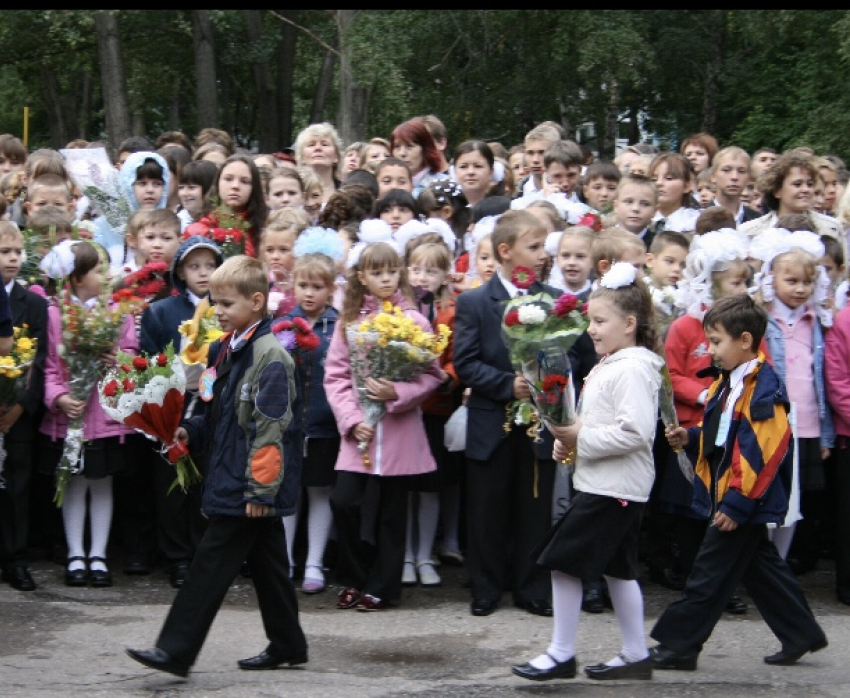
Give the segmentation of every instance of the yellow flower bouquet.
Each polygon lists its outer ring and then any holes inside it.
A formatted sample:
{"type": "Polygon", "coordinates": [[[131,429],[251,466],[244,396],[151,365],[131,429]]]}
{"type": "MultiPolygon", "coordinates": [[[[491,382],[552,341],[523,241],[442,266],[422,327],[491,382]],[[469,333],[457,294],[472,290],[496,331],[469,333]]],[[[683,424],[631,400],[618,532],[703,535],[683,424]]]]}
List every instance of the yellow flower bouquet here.
{"type": "MultiPolygon", "coordinates": [[[[353,376],[360,404],[364,412],[364,422],[369,426],[376,426],[386,411],[385,402],[368,399],[365,381],[369,377],[397,382],[409,382],[414,380],[428,368],[446,349],[451,332],[446,325],[439,325],[435,334],[422,329],[411,317],[405,315],[401,308],[385,300],[381,312],[358,323],[352,323],[346,330],[353,376]]],[[[359,447],[365,463],[369,466],[368,443],[360,442],[359,447]]]]}
{"type": "MultiPolygon", "coordinates": [[[[13,331],[13,344],[9,355],[0,357],[0,410],[7,410],[17,403],[26,387],[29,374],[29,368],[32,364],[36,354],[37,346],[37,339],[29,336],[29,327],[25,324],[21,327],[15,327],[13,331]]],[[[0,432],[0,489],[4,488],[3,470],[6,457],[6,451],[4,446],[5,434],[0,432]]]]}
{"type": "Polygon", "coordinates": [[[210,344],[224,335],[215,315],[214,307],[209,303],[208,299],[203,299],[198,305],[192,318],[182,323],[178,329],[182,337],[179,356],[185,367],[187,389],[191,392],[197,392],[200,375],[206,367],[209,348],[210,344]]]}

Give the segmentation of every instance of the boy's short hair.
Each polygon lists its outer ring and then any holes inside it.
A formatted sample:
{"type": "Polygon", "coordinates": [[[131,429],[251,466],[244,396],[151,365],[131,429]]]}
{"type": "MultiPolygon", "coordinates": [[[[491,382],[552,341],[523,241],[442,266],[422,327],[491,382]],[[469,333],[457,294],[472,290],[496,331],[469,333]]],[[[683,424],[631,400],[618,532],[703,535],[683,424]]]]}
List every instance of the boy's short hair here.
{"type": "Polygon", "coordinates": [[[727,209],[721,206],[711,206],[701,211],[695,222],[694,231],[694,235],[702,235],[708,232],[716,231],[725,228],[735,229],[738,225],[735,216],[727,209]]]}
{"type": "Polygon", "coordinates": [[[157,151],[166,146],[171,145],[178,145],[187,150],[190,155],[192,151],[192,143],[186,134],[181,131],[167,131],[160,134],[157,138],[154,144],[157,151]]]}
{"type": "Polygon", "coordinates": [[[19,138],[7,133],[0,135],[0,155],[4,156],[15,164],[23,164],[27,159],[28,154],[27,149],[19,138]]]}
{"type": "Polygon", "coordinates": [[[377,198],[379,190],[377,179],[373,173],[367,170],[358,168],[348,174],[342,188],[345,189],[356,186],[362,187],[371,192],[374,198],[377,198]]]}
{"type": "Polygon", "coordinates": [[[722,148],[716,153],[711,162],[711,166],[716,167],[724,158],[735,158],[743,160],[749,165],[751,161],[750,155],[744,149],[737,146],[729,146],[722,148]]]}
{"type": "Polygon", "coordinates": [[[556,163],[563,165],[565,167],[581,167],[583,163],[583,156],[581,151],[577,144],[571,141],[560,140],[551,144],[546,150],[544,154],[544,167],[548,168],[551,164],[556,163]]]}
{"type": "Polygon", "coordinates": [[[562,124],[556,121],[552,120],[546,120],[537,125],[540,127],[546,127],[554,129],[558,134],[560,140],[567,140],[569,136],[567,131],[562,124]]]}
{"type": "Polygon", "coordinates": [[[622,179],[622,174],[619,169],[613,163],[605,161],[599,161],[593,163],[587,167],[582,177],[582,184],[585,185],[589,183],[594,179],[602,179],[608,181],[618,182],[622,179]]]}
{"type": "Polygon", "coordinates": [[[555,128],[551,126],[543,124],[539,124],[528,132],[524,139],[524,144],[527,144],[532,141],[544,141],[551,144],[561,140],[560,132],[555,128]]]}
{"type": "Polygon", "coordinates": [[[132,136],[122,141],[118,148],[118,154],[125,153],[123,152],[132,153],[146,151],[152,151],[154,148],[153,144],[146,138],[139,136],[132,136]]]}
{"type": "Polygon", "coordinates": [[[267,301],[269,293],[268,273],[260,260],[243,255],[237,255],[227,259],[210,277],[209,285],[211,290],[222,289],[227,287],[232,288],[241,296],[248,298],[257,293],[261,293],[267,301]]]}
{"type": "Polygon", "coordinates": [[[820,239],[824,246],[825,256],[830,257],[836,265],[836,267],[841,267],[845,262],[843,247],[840,241],[828,235],[821,235],[820,239]]]}
{"type": "Polygon", "coordinates": [[[317,252],[308,253],[296,258],[293,267],[293,278],[297,278],[299,275],[320,278],[326,285],[333,288],[337,274],[334,262],[332,258],[325,254],[317,252]]]}
{"type": "Polygon", "coordinates": [[[303,192],[305,195],[315,188],[323,188],[322,183],[318,176],[311,168],[299,168],[296,171],[301,180],[303,188],[303,192]]]}
{"type": "Polygon", "coordinates": [[[0,240],[7,238],[11,238],[23,244],[24,240],[23,235],[18,227],[14,222],[8,221],[0,221],[0,240]]]}
{"type": "Polygon", "coordinates": [[[448,140],[447,130],[443,121],[433,114],[428,114],[420,117],[431,134],[435,142],[439,140],[448,140]]]}
{"type": "Polygon", "coordinates": [[[631,248],[645,252],[645,245],[642,239],[633,233],[618,227],[611,227],[603,230],[596,235],[591,245],[591,252],[592,266],[594,273],[598,270],[599,262],[604,261],[613,262],[621,258],[625,250],[631,248]]]}
{"type": "Polygon", "coordinates": [[[654,255],[661,254],[666,247],[673,246],[678,246],[684,249],[686,252],[689,251],[690,244],[687,238],[682,233],[673,231],[666,230],[659,233],[654,237],[650,246],[649,252],[654,255]]]}
{"type": "Polygon", "coordinates": [[[808,211],[799,213],[789,213],[778,216],[776,223],[776,228],[782,228],[790,232],[803,231],[815,232],[817,226],[808,211]]]}
{"type": "Polygon", "coordinates": [[[27,188],[27,198],[31,200],[39,189],[44,189],[57,190],[62,189],[70,199],[70,187],[67,180],[55,174],[43,174],[30,182],[27,188]]]}
{"type": "Polygon", "coordinates": [[[293,231],[297,237],[303,231],[310,226],[310,217],[304,210],[289,207],[285,207],[272,212],[269,217],[267,224],[263,230],[261,236],[262,239],[267,232],[286,232],[293,231]]]}
{"type": "Polygon", "coordinates": [[[752,348],[756,353],[765,333],[768,322],[767,312],[760,306],[747,294],[742,295],[727,296],[716,301],[706,313],[703,320],[703,328],[707,330],[720,327],[734,339],[740,338],[744,332],[749,332],[753,340],[752,348]]]}
{"type": "Polygon", "coordinates": [[[181,222],[179,217],[172,211],[168,209],[151,209],[143,211],[139,211],[135,213],[146,213],[145,217],[140,217],[143,221],[136,232],[147,226],[167,227],[179,236],[181,231],[181,222]]]}
{"type": "Polygon", "coordinates": [[[619,198],[623,188],[628,185],[632,185],[644,187],[651,191],[653,199],[657,202],[657,189],[653,180],[646,176],[638,174],[625,174],[620,178],[617,189],[616,198],[619,198]]]}
{"type": "Polygon", "coordinates": [[[64,231],[70,232],[73,227],[73,219],[71,214],[67,210],[52,206],[46,206],[32,212],[27,219],[27,227],[40,232],[45,231],[53,227],[57,232],[64,231]]]}
{"type": "Polygon", "coordinates": [[[48,174],[58,176],[63,179],[68,180],[69,178],[63,157],[57,150],[48,148],[42,148],[34,151],[29,155],[24,166],[24,171],[29,182],[48,174]]]}
{"type": "Polygon", "coordinates": [[[194,143],[195,150],[209,143],[214,143],[222,147],[228,156],[232,155],[235,151],[235,145],[232,137],[226,131],[212,127],[208,127],[201,130],[196,137],[194,143]]]}
{"type": "Polygon", "coordinates": [[[493,231],[491,241],[495,258],[501,263],[502,259],[498,249],[501,244],[507,244],[509,248],[513,247],[520,238],[533,234],[545,237],[547,233],[543,225],[534,215],[522,210],[510,210],[500,216],[493,231]]]}
{"type": "Polygon", "coordinates": [[[697,186],[708,184],[713,190],[713,186],[711,178],[713,174],[713,167],[709,166],[696,175],[696,180],[697,186]]]}

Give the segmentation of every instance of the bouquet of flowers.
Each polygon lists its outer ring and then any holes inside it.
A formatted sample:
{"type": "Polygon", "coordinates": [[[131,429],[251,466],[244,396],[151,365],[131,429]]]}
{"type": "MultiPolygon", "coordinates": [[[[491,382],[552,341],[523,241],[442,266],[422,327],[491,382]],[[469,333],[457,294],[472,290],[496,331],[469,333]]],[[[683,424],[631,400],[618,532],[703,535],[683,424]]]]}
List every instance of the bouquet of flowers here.
{"type": "MultiPolygon", "coordinates": [[[[37,348],[37,339],[29,336],[28,325],[21,326],[13,329],[13,346],[8,356],[0,357],[0,410],[5,411],[17,403],[26,387],[28,376],[28,370],[34,360],[37,348]]],[[[0,490],[5,487],[3,472],[7,453],[4,446],[5,434],[0,432],[0,490]]]]}
{"type": "MultiPolygon", "coordinates": [[[[365,381],[369,377],[397,382],[409,382],[417,378],[441,355],[448,345],[450,330],[446,325],[439,325],[436,333],[427,332],[420,327],[397,306],[385,300],[381,312],[359,324],[351,324],[346,331],[351,360],[352,370],[359,401],[364,413],[364,423],[374,427],[386,413],[385,402],[368,399],[365,381]]],[[[367,467],[371,465],[368,453],[368,442],[361,442],[358,446],[367,467]]]]}
{"type": "Polygon", "coordinates": [[[197,388],[201,373],[206,368],[209,348],[210,344],[224,335],[215,314],[214,307],[210,305],[209,301],[205,298],[197,305],[193,318],[184,322],[179,326],[178,331],[182,335],[179,359],[183,362],[187,385],[193,390],[197,388]]]}
{"type": "MultiPolygon", "coordinates": [[[[21,231],[24,241],[24,258],[18,277],[30,285],[41,284],[44,274],[40,266],[41,261],[51,248],[57,244],[57,232],[55,226],[34,228],[26,228],[21,231]]],[[[77,221],[72,224],[70,240],[92,240],[94,233],[94,224],[90,221],[77,221]]]]}
{"type": "Polygon", "coordinates": [[[293,357],[296,363],[300,363],[303,359],[303,354],[317,348],[321,345],[321,339],[313,330],[308,321],[301,317],[296,317],[291,320],[283,320],[276,323],[271,328],[272,332],[281,344],[293,357]]]}
{"type": "MultiPolygon", "coordinates": [[[[110,303],[110,297],[106,289],[102,292],[98,303],[89,309],[72,301],[70,290],[66,288],[59,293],[58,300],[61,311],[62,343],[57,346],[57,352],[65,363],[70,395],[75,400],[86,402],[101,376],[101,355],[110,352],[118,338],[126,315],[138,312],[144,304],[143,300],[133,296],[122,297],[117,303],[110,303]]],[[[71,475],[80,473],[83,469],[81,456],[84,439],[84,424],[82,415],[69,421],[61,459],[58,467],[54,501],[60,508],[63,503],[65,489],[71,475]]]]}
{"type": "Polygon", "coordinates": [[[117,283],[116,290],[113,296],[113,301],[119,302],[122,297],[136,296],[150,302],[158,299],[168,284],[165,276],[170,266],[164,262],[152,262],[145,265],[138,270],[126,276],[117,283]]]}
{"type": "Polygon", "coordinates": [[[644,281],[650,292],[656,314],[659,332],[662,342],[666,335],[668,330],[673,321],[677,316],[676,310],[677,290],[675,286],[671,285],[659,288],[655,285],[650,277],[645,277],[644,281]]]}
{"type": "MultiPolygon", "coordinates": [[[[526,379],[531,392],[533,407],[525,401],[512,401],[506,409],[507,417],[504,430],[510,431],[512,421],[518,424],[530,424],[530,435],[540,429],[539,420],[560,426],[575,423],[575,397],[568,351],[589,324],[575,295],[566,292],[557,299],[546,293],[516,297],[506,304],[502,325],[502,338],[508,348],[512,366],[526,379]]],[[[534,281],[533,271],[524,267],[516,267],[510,281],[519,288],[528,289],[534,281]]]]}
{"type": "Polygon", "coordinates": [[[190,485],[200,481],[201,476],[186,447],[173,437],[182,419],[186,387],[186,379],[180,357],[175,357],[173,345],[169,344],[165,351],[149,357],[130,355],[119,351],[117,366],[109,371],[99,384],[98,392],[101,406],[110,418],[133,428],[147,437],[162,444],[161,455],[175,466],[176,477],[168,492],[179,486],[185,493],[190,485]]]}
{"type": "Polygon", "coordinates": [[[187,226],[182,236],[184,240],[194,235],[198,235],[209,239],[218,244],[225,259],[235,255],[245,254],[249,256],[255,256],[255,251],[249,233],[249,225],[243,216],[235,212],[226,205],[220,204],[213,211],[187,226]]]}
{"type": "MultiPolygon", "coordinates": [[[[668,367],[665,363],[660,370],[662,379],[659,394],[659,406],[662,422],[667,430],[679,427],[679,421],[675,409],[673,387],[668,367]]],[[[694,477],[694,469],[687,456],[681,448],[676,451],[678,465],[685,478],[691,483],[693,483],[694,477]]]]}

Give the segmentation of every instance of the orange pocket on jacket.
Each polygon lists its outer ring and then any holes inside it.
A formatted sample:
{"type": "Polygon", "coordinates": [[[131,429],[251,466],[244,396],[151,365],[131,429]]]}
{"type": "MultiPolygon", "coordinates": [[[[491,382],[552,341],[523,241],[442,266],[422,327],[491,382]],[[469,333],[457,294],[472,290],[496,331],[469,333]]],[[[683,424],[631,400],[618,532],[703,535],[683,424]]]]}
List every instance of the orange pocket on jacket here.
{"type": "Polygon", "coordinates": [[[279,447],[274,445],[268,445],[259,449],[255,454],[252,460],[252,475],[255,480],[261,484],[267,485],[273,482],[278,476],[281,470],[282,465],[280,451],[279,447]]]}

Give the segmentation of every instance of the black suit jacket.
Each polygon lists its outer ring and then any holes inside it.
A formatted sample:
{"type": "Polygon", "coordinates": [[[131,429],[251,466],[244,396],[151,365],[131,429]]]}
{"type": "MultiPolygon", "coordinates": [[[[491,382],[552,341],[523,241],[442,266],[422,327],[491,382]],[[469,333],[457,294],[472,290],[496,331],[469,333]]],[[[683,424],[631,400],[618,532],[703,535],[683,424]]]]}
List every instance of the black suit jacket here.
{"type": "Polygon", "coordinates": [[[29,336],[37,340],[37,352],[30,370],[27,387],[19,402],[25,411],[9,432],[9,437],[18,440],[33,440],[44,409],[43,401],[45,376],[44,369],[47,352],[47,300],[14,282],[9,297],[13,327],[21,327],[27,323],[29,331],[29,336]]]}
{"type": "Polygon", "coordinates": [[[744,211],[742,219],[739,224],[745,223],[765,215],[758,211],[747,206],[744,206],[744,211]]]}

